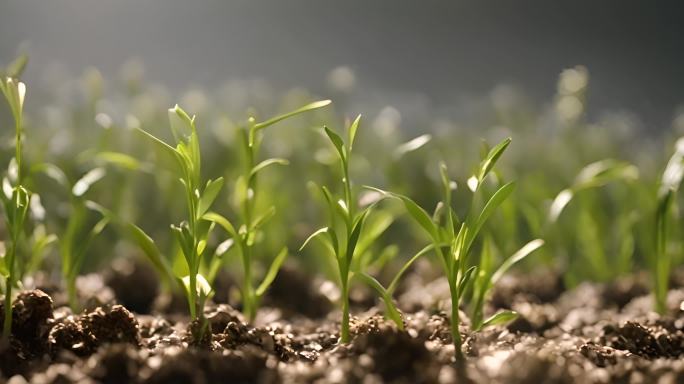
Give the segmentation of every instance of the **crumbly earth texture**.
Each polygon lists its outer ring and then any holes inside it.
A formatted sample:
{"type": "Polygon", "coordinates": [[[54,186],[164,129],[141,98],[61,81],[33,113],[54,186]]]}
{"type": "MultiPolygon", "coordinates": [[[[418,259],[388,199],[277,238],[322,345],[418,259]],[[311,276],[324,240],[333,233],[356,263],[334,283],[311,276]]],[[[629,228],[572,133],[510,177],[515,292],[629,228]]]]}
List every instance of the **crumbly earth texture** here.
{"type": "MultiPolygon", "coordinates": [[[[537,274],[504,277],[493,294],[486,312],[507,308],[519,312],[521,317],[505,326],[497,326],[474,334],[468,329],[467,310],[462,314],[465,361],[456,363],[446,313],[450,313],[447,282],[439,278],[426,281],[417,273],[410,274],[397,292],[397,302],[404,315],[405,332],[383,318],[381,304],[364,309],[364,291],[357,292],[352,323],[353,341],[345,346],[338,343],[340,313],[335,308],[320,316],[320,309],[306,307],[305,302],[332,308],[324,292],[330,293],[330,284],[310,281],[307,288],[299,277],[285,272],[276,285],[286,288],[288,282],[296,281],[300,304],[279,294],[268,297],[253,324],[247,324],[239,311],[227,303],[210,303],[205,310],[207,332],[201,340],[196,337],[199,324],[189,323],[185,315],[174,312],[134,313],[118,303],[134,303],[130,297],[118,297],[77,313],[54,303],[59,301],[39,289],[21,292],[13,303],[12,339],[0,343],[0,383],[125,383],[432,383],[684,383],[684,313],[680,309],[684,291],[676,282],[668,297],[670,311],[666,317],[651,313],[652,301],[642,275],[633,276],[608,285],[586,283],[567,291],[558,276],[547,271],[537,274]]],[[[135,308],[153,308],[150,298],[135,308]]],[[[117,285],[124,276],[138,276],[143,274],[130,273],[117,277],[117,285]]]]}

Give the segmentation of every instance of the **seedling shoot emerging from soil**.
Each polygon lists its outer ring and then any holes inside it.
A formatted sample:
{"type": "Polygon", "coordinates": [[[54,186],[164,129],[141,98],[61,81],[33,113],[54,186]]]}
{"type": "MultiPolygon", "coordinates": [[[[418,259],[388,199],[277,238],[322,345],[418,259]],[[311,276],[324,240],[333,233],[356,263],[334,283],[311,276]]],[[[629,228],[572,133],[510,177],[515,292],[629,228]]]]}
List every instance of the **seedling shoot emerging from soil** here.
{"type": "MultiPolygon", "coordinates": [[[[410,216],[429,236],[432,243],[416,254],[403,268],[390,286],[391,291],[395,287],[399,277],[416,259],[431,251],[436,253],[449,283],[451,298],[451,331],[457,360],[463,360],[462,347],[462,338],[459,330],[460,322],[459,307],[477,274],[478,266],[469,266],[468,257],[476,237],[488,219],[510,194],[514,188],[514,183],[502,185],[488,200],[480,212],[473,203],[465,220],[460,222],[452,207],[452,191],[456,184],[450,180],[446,165],[442,163],[439,168],[442,185],[442,200],[432,216],[409,197],[391,192],[375,189],[387,197],[392,197],[401,200],[410,216]]],[[[538,248],[543,243],[539,240],[525,247],[492,275],[491,266],[480,266],[481,273],[475,291],[476,297],[474,311],[475,316],[473,326],[477,330],[483,327],[510,321],[517,315],[511,311],[502,311],[483,321],[481,317],[484,297],[495,281],[514,263],[538,248]]],[[[472,192],[474,201],[481,186],[511,141],[506,139],[490,150],[483,159],[476,172],[468,181],[468,186],[472,192]]]]}
{"type": "MultiPolygon", "coordinates": [[[[209,221],[217,223],[227,231],[232,240],[232,245],[236,245],[241,257],[243,268],[242,300],[243,312],[249,321],[253,321],[257,312],[259,301],[275,278],[288,253],[287,247],[282,248],[272,262],[261,284],[255,289],[253,279],[253,255],[258,233],[262,228],[276,213],[276,208],[272,205],[264,212],[255,212],[257,199],[260,194],[258,175],[265,169],[273,165],[288,165],[288,160],[280,158],[271,158],[258,162],[259,151],[264,132],[266,128],[288,118],[324,107],[330,104],[330,100],[324,100],[311,103],[291,112],[270,119],[258,124],[253,117],[249,118],[247,126],[239,131],[239,137],[245,159],[242,176],[236,181],[235,195],[242,222],[238,229],[225,217],[215,212],[208,212],[202,217],[209,221]]],[[[220,266],[220,259],[216,259],[217,263],[210,268],[213,276],[220,266]]]]}
{"type": "MultiPolygon", "coordinates": [[[[183,186],[188,214],[187,220],[171,227],[172,232],[179,245],[185,260],[189,274],[185,276],[176,276],[185,288],[191,318],[200,322],[199,340],[205,328],[203,313],[204,302],[211,293],[211,289],[203,276],[199,274],[201,259],[206,247],[209,233],[213,225],[210,221],[203,219],[203,215],[208,211],[219,193],[223,185],[223,178],[209,180],[203,187],[201,183],[201,158],[198,134],[195,125],[195,118],[190,116],[177,105],[168,111],[171,129],[177,146],[173,147],[140,128],[140,131],[153,141],[166,154],[175,160],[176,166],[173,170],[183,186]]],[[[159,259],[152,262],[159,263],[159,259]]]]}
{"type": "Polygon", "coordinates": [[[27,86],[16,78],[22,70],[25,64],[25,60],[14,63],[15,71],[10,76],[0,73],[0,89],[9,105],[15,124],[15,156],[10,165],[7,177],[3,179],[3,189],[0,195],[4,208],[7,230],[9,234],[9,241],[6,245],[6,250],[0,266],[0,273],[5,277],[5,292],[3,330],[3,338],[8,338],[11,332],[12,312],[12,291],[17,279],[16,268],[17,251],[29,207],[30,193],[23,185],[22,127],[23,109],[27,86]]]}

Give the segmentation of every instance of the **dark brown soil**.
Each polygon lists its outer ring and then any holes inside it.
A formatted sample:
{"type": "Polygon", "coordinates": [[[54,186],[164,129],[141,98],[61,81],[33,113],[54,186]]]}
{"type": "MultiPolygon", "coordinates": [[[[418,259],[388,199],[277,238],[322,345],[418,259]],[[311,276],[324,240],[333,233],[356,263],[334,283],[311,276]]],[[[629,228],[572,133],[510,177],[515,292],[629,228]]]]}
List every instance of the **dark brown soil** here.
{"type": "MultiPolygon", "coordinates": [[[[187,322],[187,316],[172,312],[149,313],[160,299],[148,296],[134,300],[136,280],[147,279],[147,273],[122,268],[106,275],[107,282],[117,298],[75,314],[39,289],[22,292],[13,303],[12,339],[0,344],[0,383],[14,377],[12,382],[59,383],[79,382],[88,383],[411,383],[676,383],[684,381],[684,313],[679,309],[684,293],[679,287],[668,293],[669,316],[661,317],[651,312],[652,302],[641,275],[606,285],[586,283],[566,292],[558,275],[546,272],[542,278],[508,276],[495,290],[487,311],[510,307],[521,314],[513,323],[475,333],[469,331],[467,315],[463,312],[464,363],[455,364],[447,314],[450,310],[446,282],[439,278],[426,283],[420,276],[408,276],[398,296],[399,308],[403,309],[405,332],[383,318],[381,304],[364,311],[357,310],[352,320],[353,341],[345,346],[338,343],[340,315],[316,282],[312,283],[293,269],[284,269],[252,325],[246,323],[240,312],[230,305],[209,303],[205,309],[207,331],[200,340],[197,331],[203,324],[187,322]],[[128,303],[130,309],[113,302],[128,303]]],[[[368,299],[360,293],[355,304],[360,309],[368,299]]],[[[98,284],[79,284],[82,288],[98,284]]],[[[103,300],[90,300],[91,305],[103,300]]]]}

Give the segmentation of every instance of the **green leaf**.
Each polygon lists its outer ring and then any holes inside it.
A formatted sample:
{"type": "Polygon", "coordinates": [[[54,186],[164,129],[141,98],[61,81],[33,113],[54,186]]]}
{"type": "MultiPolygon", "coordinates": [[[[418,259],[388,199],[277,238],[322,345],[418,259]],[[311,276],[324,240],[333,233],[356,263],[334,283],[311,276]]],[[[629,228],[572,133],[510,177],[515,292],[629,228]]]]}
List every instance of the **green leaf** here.
{"type": "Polygon", "coordinates": [[[331,228],[332,228],[335,221],[336,213],[343,220],[348,227],[352,227],[348,215],[348,210],[343,206],[338,203],[342,200],[335,201],[332,194],[327,187],[323,186],[322,185],[321,190],[328,205],[329,212],[330,216],[331,228]]]}
{"type": "Polygon", "coordinates": [[[355,250],[364,222],[369,210],[365,210],[358,216],[353,225],[352,230],[350,234],[347,242],[346,257],[346,265],[351,265],[355,250]]]}
{"type": "Polygon", "coordinates": [[[684,137],[677,139],[675,147],[675,151],[669,160],[662,175],[660,188],[659,189],[659,196],[664,196],[670,191],[677,192],[684,178],[684,137]]]}
{"type": "Polygon", "coordinates": [[[261,297],[266,291],[275,279],[282,265],[288,254],[288,250],[285,246],[278,254],[271,264],[262,282],[258,287],[255,292],[256,292],[257,297],[261,297]]]}
{"type": "Polygon", "coordinates": [[[495,285],[500,279],[512,266],[540,248],[544,245],[544,240],[540,239],[536,239],[529,242],[521,248],[515,253],[504,261],[499,268],[495,271],[490,280],[492,285],[495,285]]]}
{"type": "Polygon", "coordinates": [[[171,225],[172,233],[181,248],[183,254],[191,273],[196,265],[196,260],[193,259],[193,247],[194,249],[193,241],[187,222],[182,222],[179,226],[171,225]]]}
{"type": "Polygon", "coordinates": [[[465,251],[467,252],[470,248],[475,238],[484,224],[499,206],[505,201],[515,188],[515,182],[509,182],[497,190],[487,202],[474,224],[468,225],[470,228],[465,244],[465,251]]]}
{"type": "Polygon", "coordinates": [[[88,172],[77,181],[74,185],[71,191],[74,196],[79,197],[83,196],[90,188],[93,184],[100,180],[105,176],[106,172],[104,168],[99,167],[93,169],[88,172]]]}
{"type": "Polygon", "coordinates": [[[169,281],[173,281],[174,277],[170,267],[166,261],[162,256],[153,239],[144,232],[141,228],[134,224],[130,223],[124,223],[125,228],[126,228],[134,241],[143,252],[148,259],[158,271],[158,272],[167,277],[169,281]]]}
{"type": "Polygon", "coordinates": [[[671,208],[675,195],[675,191],[671,189],[666,189],[659,194],[656,212],[655,227],[655,249],[656,253],[654,273],[655,281],[655,303],[656,311],[662,314],[667,310],[666,302],[671,264],[670,256],[667,251],[667,246],[669,227],[669,217],[671,208]]]}
{"type": "MultiPolygon", "coordinates": [[[[0,89],[5,96],[10,107],[13,117],[17,122],[21,122],[23,107],[26,91],[26,87],[24,83],[11,77],[6,78],[1,80],[3,85],[0,89]]],[[[21,124],[17,124],[17,128],[21,130],[21,124]]]]}
{"type": "Polygon", "coordinates": [[[481,183],[491,170],[494,166],[500,157],[511,142],[511,138],[507,138],[490,150],[480,166],[478,177],[479,184],[481,183]]]}
{"type": "Polygon", "coordinates": [[[306,105],[294,111],[286,113],[282,115],[275,117],[263,122],[255,124],[255,129],[260,130],[290,117],[309,111],[321,108],[331,104],[331,100],[321,100],[306,105]]]}
{"type": "Polygon", "coordinates": [[[438,232],[435,224],[428,213],[410,198],[406,196],[399,194],[382,190],[377,188],[365,186],[365,188],[378,192],[385,196],[392,197],[398,199],[403,203],[409,214],[430,236],[433,240],[438,241],[438,232]]]}
{"type": "Polygon", "coordinates": [[[199,218],[207,212],[217,197],[220,191],[224,184],[224,181],[223,177],[216,178],[218,179],[208,181],[199,201],[199,206],[197,216],[199,218]]]}
{"type": "Polygon", "coordinates": [[[79,241],[77,248],[74,251],[73,259],[69,273],[69,276],[73,278],[79,274],[82,268],[82,265],[85,259],[85,255],[88,248],[96,236],[97,237],[109,223],[110,219],[107,217],[102,217],[91,229],[85,239],[79,241]]]}
{"type": "Polygon", "coordinates": [[[207,212],[202,217],[203,219],[217,224],[223,228],[229,235],[229,236],[235,240],[240,250],[244,249],[243,239],[230,221],[221,215],[217,213],[213,212],[207,212]]]}
{"type": "Polygon", "coordinates": [[[0,260],[3,260],[0,264],[0,276],[1,276],[6,279],[9,277],[9,269],[7,265],[6,266],[7,260],[6,250],[1,256],[0,254],[0,260]]]}
{"type": "Polygon", "coordinates": [[[106,151],[96,153],[95,160],[105,163],[114,165],[124,169],[131,170],[140,170],[144,168],[142,163],[133,157],[123,153],[106,151]]]}
{"type": "Polygon", "coordinates": [[[190,138],[193,133],[194,117],[192,118],[177,104],[172,108],[168,109],[168,115],[172,133],[177,143],[183,141],[189,142],[190,138]]]}
{"type": "Polygon", "coordinates": [[[393,155],[394,159],[397,160],[404,156],[404,155],[408,153],[416,150],[422,147],[426,144],[431,140],[431,135],[427,134],[424,134],[413,139],[400,145],[394,150],[393,155]]]}
{"type": "Polygon", "coordinates": [[[325,233],[328,233],[328,227],[323,227],[314,232],[306,239],[302,245],[299,250],[301,252],[311,240],[325,233]]]}
{"type": "Polygon", "coordinates": [[[64,172],[58,167],[56,165],[49,163],[39,163],[31,167],[31,173],[42,173],[58,183],[65,188],[70,188],[69,185],[70,184],[68,179],[64,172]]]}
{"type": "Polygon", "coordinates": [[[602,186],[612,181],[621,180],[629,181],[638,179],[638,170],[635,166],[631,164],[610,159],[605,159],[590,164],[586,166],[580,171],[575,179],[572,189],[576,191],[583,189],[602,186]]]}
{"type": "Polygon", "coordinates": [[[435,244],[430,244],[425,247],[419,251],[404,264],[395,276],[387,288],[388,292],[393,293],[397,287],[400,280],[403,275],[416,260],[435,248],[435,244]]]}
{"type": "Polygon", "coordinates": [[[386,211],[378,211],[374,216],[372,220],[370,218],[366,221],[364,230],[359,240],[357,247],[357,254],[364,254],[371,246],[387,229],[394,221],[394,215],[386,211]]]}
{"type": "Polygon", "coordinates": [[[342,139],[338,134],[331,130],[326,126],[324,128],[326,134],[336,149],[341,159],[344,163],[346,160],[346,150],[344,146],[344,143],[342,139]]]}
{"type": "Polygon", "coordinates": [[[28,62],[28,56],[25,54],[23,54],[18,57],[11,63],[7,67],[3,74],[1,75],[14,78],[19,78],[25,69],[28,62]]]}
{"type": "Polygon", "coordinates": [[[384,302],[386,307],[386,314],[388,318],[394,322],[399,330],[404,330],[404,326],[403,321],[399,312],[394,304],[393,300],[389,291],[384,289],[381,283],[380,283],[373,277],[365,273],[361,272],[354,275],[358,277],[365,283],[370,287],[374,288],[380,295],[384,302]]]}
{"type": "Polygon", "coordinates": [[[348,138],[348,142],[349,150],[351,153],[353,146],[354,140],[360,123],[361,117],[360,113],[350,126],[349,129],[348,138]]]}
{"type": "Polygon", "coordinates": [[[472,279],[472,277],[475,273],[477,271],[477,267],[475,266],[471,266],[470,268],[466,270],[461,279],[459,283],[458,288],[459,295],[463,295],[463,294],[468,286],[468,285],[472,279]]]}
{"type": "MultiPolygon", "coordinates": [[[[196,292],[199,297],[207,297],[211,295],[212,291],[211,287],[207,280],[200,274],[196,274],[196,292]]],[[[191,293],[190,282],[190,275],[181,278],[182,283],[185,288],[188,295],[192,294],[191,293]]]]}
{"type": "Polygon", "coordinates": [[[250,172],[250,179],[251,179],[259,172],[268,167],[272,165],[288,165],[289,163],[290,162],[286,159],[278,158],[272,158],[265,160],[254,166],[250,172]]]}
{"type": "Polygon", "coordinates": [[[182,165],[183,161],[179,152],[173,147],[156,137],[150,133],[141,128],[137,127],[135,129],[143,134],[154,142],[157,146],[157,147],[161,149],[162,153],[166,154],[166,156],[172,158],[177,164],[182,165]]]}
{"type": "Polygon", "coordinates": [[[503,324],[511,321],[517,318],[518,314],[513,311],[501,311],[491,316],[484,321],[481,328],[485,328],[485,327],[503,324]]]}
{"type": "Polygon", "coordinates": [[[276,210],[275,206],[270,206],[266,211],[255,219],[252,224],[252,230],[256,230],[260,228],[265,224],[272,218],[275,216],[276,210]]]}
{"type": "MultiPolygon", "coordinates": [[[[620,162],[610,159],[605,159],[590,164],[586,166],[578,173],[572,186],[561,191],[555,198],[549,210],[548,218],[551,223],[556,222],[564,209],[577,193],[583,190],[600,187],[610,182],[619,180],[630,181],[634,180],[638,178],[638,170],[635,166],[628,163],[620,162]]],[[[677,172],[674,166],[672,174],[675,175],[677,172]]]]}
{"type": "Polygon", "coordinates": [[[550,207],[548,217],[550,222],[552,223],[556,222],[562,212],[567,205],[572,199],[574,195],[572,189],[564,189],[555,197],[550,207]]]}
{"type": "Polygon", "coordinates": [[[440,163],[440,174],[442,183],[444,204],[445,204],[447,231],[452,234],[454,230],[454,222],[451,207],[451,196],[452,184],[450,180],[448,175],[448,171],[447,167],[445,163],[440,163]]]}

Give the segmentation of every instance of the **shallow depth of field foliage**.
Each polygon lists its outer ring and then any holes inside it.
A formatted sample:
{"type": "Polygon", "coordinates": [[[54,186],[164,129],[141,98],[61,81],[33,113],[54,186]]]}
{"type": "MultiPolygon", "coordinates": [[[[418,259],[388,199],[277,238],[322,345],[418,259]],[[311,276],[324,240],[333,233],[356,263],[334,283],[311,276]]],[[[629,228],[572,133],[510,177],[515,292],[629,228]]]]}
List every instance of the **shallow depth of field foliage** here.
{"type": "Polygon", "coordinates": [[[73,288],[79,275],[102,270],[117,257],[137,257],[151,261],[160,273],[165,289],[185,292],[192,317],[201,317],[201,304],[215,293],[212,284],[218,272],[227,271],[237,282],[229,294],[239,296],[247,318],[254,319],[260,299],[285,261],[316,278],[330,279],[341,289],[342,341],[348,341],[348,290],[351,283],[370,288],[385,305],[387,315],[401,327],[401,316],[391,300],[400,278],[417,258],[427,260],[449,280],[454,303],[472,315],[474,329],[512,319],[515,313],[482,313],[490,288],[506,272],[546,268],[560,271],[569,287],[585,281],[609,281],[640,270],[651,271],[655,310],[663,312],[669,274],[683,261],[678,188],[684,173],[682,142],[676,138],[684,132],[684,116],[655,133],[643,131],[628,115],[608,114],[589,120],[585,112],[591,85],[588,71],[582,66],[561,71],[555,97],[541,105],[531,104],[523,94],[508,86],[498,87],[462,121],[431,113],[410,127],[400,125],[399,112],[384,105],[364,105],[362,110],[349,110],[354,98],[339,91],[327,104],[328,95],[313,95],[301,89],[278,93],[247,82],[233,82],[212,90],[194,90],[175,95],[128,69],[118,78],[104,79],[95,68],[73,78],[51,78],[48,84],[21,76],[22,61],[3,63],[0,163],[6,171],[3,181],[3,293],[22,288],[38,270],[61,279],[74,309],[80,307],[73,288]],[[310,241],[301,247],[312,234],[325,241],[310,241]]]}

